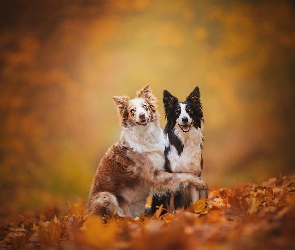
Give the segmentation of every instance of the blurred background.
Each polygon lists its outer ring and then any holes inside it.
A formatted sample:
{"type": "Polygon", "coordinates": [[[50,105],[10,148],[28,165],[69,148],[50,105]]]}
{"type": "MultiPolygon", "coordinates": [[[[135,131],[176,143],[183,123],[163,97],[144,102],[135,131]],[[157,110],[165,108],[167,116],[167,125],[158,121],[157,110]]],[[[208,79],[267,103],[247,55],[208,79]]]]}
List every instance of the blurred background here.
{"type": "Polygon", "coordinates": [[[100,159],[110,145],[117,141],[120,131],[117,114],[111,95],[135,96],[135,92],[148,83],[159,100],[159,111],[162,115],[160,125],[165,126],[161,93],[166,89],[183,101],[196,86],[200,87],[205,119],[204,167],[203,178],[211,186],[228,187],[249,181],[258,182],[280,174],[287,175],[294,174],[295,104],[295,9],[293,1],[209,1],[182,0],[178,1],[128,0],[101,0],[93,1],[71,0],[56,1],[52,0],[34,1],[13,0],[0,2],[0,184],[0,217],[16,214],[32,214],[48,206],[63,206],[81,196],[87,198],[93,176],[100,159]]]}

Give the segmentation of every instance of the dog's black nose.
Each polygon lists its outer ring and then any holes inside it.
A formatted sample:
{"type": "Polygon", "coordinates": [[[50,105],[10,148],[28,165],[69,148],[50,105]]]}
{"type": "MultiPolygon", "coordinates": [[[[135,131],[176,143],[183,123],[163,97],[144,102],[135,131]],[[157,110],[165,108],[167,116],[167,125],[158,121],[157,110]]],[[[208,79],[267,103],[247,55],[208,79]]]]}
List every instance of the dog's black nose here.
{"type": "Polygon", "coordinates": [[[140,113],[139,116],[140,119],[145,119],[145,114],[144,113],[140,113]]]}
{"type": "Polygon", "coordinates": [[[187,117],[183,117],[182,120],[183,123],[187,123],[188,122],[188,118],[187,117]]]}

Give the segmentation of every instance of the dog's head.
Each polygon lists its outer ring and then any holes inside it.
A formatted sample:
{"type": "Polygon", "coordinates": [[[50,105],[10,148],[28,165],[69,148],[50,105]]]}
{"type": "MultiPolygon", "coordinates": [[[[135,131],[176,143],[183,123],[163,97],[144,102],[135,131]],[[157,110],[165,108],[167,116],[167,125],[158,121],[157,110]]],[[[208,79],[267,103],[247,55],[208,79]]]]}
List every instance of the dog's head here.
{"type": "Polygon", "coordinates": [[[164,90],[163,100],[166,118],[169,125],[173,128],[176,126],[179,126],[183,132],[189,132],[191,127],[193,126],[196,128],[201,128],[203,120],[203,116],[202,105],[200,99],[200,92],[197,86],[190,94],[187,98],[185,102],[178,102],[178,99],[171,94],[166,90],[164,90]]]}
{"type": "Polygon", "coordinates": [[[137,98],[131,99],[127,96],[114,96],[113,98],[114,102],[118,109],[119,118],[120,120],[120,124],[125,127],[136,126],[136,125],[141,126],[145,126],[152,122],[158,123],[157,103],[157,99],[153,94],[149,84],[145,86],[140,90],[136,92],[137,98]]]}

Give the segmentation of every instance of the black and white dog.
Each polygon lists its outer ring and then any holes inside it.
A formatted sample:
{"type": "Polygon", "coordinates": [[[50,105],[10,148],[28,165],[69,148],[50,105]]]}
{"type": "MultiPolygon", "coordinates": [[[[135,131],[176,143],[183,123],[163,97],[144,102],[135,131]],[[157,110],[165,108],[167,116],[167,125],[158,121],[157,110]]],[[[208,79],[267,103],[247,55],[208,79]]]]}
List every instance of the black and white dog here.
{"type": "MultiPolygon", "coordinates": [[[[196,175],[201,176],[203,166],[202,151],[204,137],[203,136],[203,124],[204,122],[202,106],[200,99],[200,92],[198,87],[196,87],[187,98],[185,102],[178,102],[178,99],[171,94],[166,90],[164,90],[163,100],[165,112],[165,116],[167,121],[164,131],[166,137],[165,152],[164,150],[165,160],[165,169],[167,172],[190,173],[196,175]]],[[[151,212],[153,213],[157,210],[157,206],[163,205],[166,210],[173,211],[181,207],[187,208],[192,201],[194,203],[198,200],[205,197],[207,198],[208,193],[208,189],[200,190],[190,184],[188,184],[178,191],[174,193],[168,192],[164,195],[153,195],[151,212]]]]}

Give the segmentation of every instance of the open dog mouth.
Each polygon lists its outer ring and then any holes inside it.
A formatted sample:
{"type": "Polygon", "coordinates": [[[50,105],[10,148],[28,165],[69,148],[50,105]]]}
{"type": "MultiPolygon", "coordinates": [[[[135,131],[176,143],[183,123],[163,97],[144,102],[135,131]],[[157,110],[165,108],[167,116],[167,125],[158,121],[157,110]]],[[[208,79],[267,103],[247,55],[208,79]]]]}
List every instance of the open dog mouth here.
{"type": "Polygon", "coordinates": [[[191,125],[186,124],[182,125],[178,124],[180,128],[181,128],[183,132],[189,132],[191,125]]]}
{"type": "Polygon", "coordinates": [[[148,124],[148,120],[147,119],[143,119],[138,122],[136,123],[139,125],[146,126],[148,124]]]}

